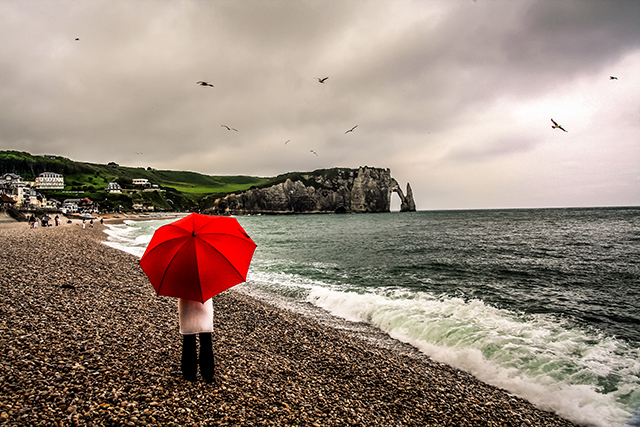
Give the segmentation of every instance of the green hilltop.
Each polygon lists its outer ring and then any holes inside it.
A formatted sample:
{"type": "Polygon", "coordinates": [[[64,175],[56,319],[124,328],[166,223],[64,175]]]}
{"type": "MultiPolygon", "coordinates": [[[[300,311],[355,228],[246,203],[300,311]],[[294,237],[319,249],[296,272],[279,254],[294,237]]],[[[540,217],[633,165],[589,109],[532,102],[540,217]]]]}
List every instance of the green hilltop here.
{"type": "Polygon", "coordinates": [[[243,191],[253,187],[268,185],[276,178],[245,176],[211,176],[189,171],[156,170],[151,168],[121,166],[115,163],[101,164],[74,161],[60,156],[40,156],[18,151],[0,151],[0,175],[7,173],[15,173],[27,181],[33,181],[41,172],[52,172],[64,175],[65,186],[64,190],[39,190],[44,196],[62,201],[67,198],[86,197],[100,204],[101,208],[109,210],[121,206],[125,209],[130,209],[136,203],[162,210],[197,210],[205,196],[210,198],[229,193],[243,191]],[[151,183],[158,186],[157,191],[135,191],[136,187],[132,183],[132,179],[147,179],[151,183]],[[110,182],[116,182],[124,189],[123,193],[107,193],[106,188],[110,182]]]}

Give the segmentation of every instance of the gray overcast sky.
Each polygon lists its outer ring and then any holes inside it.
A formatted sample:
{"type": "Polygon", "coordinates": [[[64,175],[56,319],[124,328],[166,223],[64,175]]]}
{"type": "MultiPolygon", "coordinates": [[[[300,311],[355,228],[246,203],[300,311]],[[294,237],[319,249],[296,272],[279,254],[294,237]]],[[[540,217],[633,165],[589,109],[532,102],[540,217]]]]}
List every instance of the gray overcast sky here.
{"type": "Polygon", "coordinates": [[[410,182],[419,209],[437,209],[640,205],[640,1],[507,0],[245,1],[164,0],[52,1],[0,1],[0,148],[64,156],[79,161],[191,171],[212,175],[274,176],[281,173],[334,167],[387,166],[403,188],[410,182]],[[569,132],[550,128],[552,117],[569,132]],[[214,87],[198,86],[200,79],[212,83],[214,87]],[[316,79],[329,76],[323,85],[316,79]],[[239,131],[227,131],[222,123],[239,131]]]}

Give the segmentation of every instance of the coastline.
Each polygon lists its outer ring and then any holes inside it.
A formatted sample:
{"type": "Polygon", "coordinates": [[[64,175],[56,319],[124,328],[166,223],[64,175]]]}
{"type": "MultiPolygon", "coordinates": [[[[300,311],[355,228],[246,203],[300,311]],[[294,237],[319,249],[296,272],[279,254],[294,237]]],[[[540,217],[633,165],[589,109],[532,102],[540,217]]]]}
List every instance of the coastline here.
{"type": "Polygon", "coordinates": [[[178,330],[176,302],[172,298],[156,296],[134,256],[101,244],[106,238],[100,222],[83,230],[80,222],[31,230],[26,223],[0,226],[5,253],[0,262],[1,333],[0,347],[6,356],[0,360],[0,424],[13,425],[121,425],[211,425],[225,423],[233,425],[379,425],[570,426],[574,424],[446,365],[378,346],[232,289],[214,297],[215,319],[214,348],[217,382],[209,386],[203,382],[189,383],[181,379],[179,367],[181,340],[178,330]]]}
{"type": "Polygon", "coordinates": [[[163,219],[178,219],[188,215],[188,213],[182,213],[174,212],[176,213],[156,214],[120,214],[116,215],[102,216],[105,223],[112,224],[120,224],[127,220],[136,221],[143,221],[163,219]]]}

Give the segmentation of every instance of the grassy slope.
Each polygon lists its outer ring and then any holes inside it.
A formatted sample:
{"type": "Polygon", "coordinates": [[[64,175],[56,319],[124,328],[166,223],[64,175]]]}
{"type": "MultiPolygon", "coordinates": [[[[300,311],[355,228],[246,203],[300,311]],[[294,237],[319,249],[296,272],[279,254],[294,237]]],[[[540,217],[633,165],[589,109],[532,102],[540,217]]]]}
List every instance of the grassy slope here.
{"type": "Polygon", "coordinates": [[[40,156],[34,156],[28,153],[12,151],[0,151],[0,173],[14,172],[20,175],[26,180],[34,180],[38,174],[45,171],[64,174],[67,187],[85,185],[98,188],[104,188],[109,182],[118,181],[124,181],[129,182],[133,179],[144,178],[162,187],[168,187],[194,194],[205,194],[215,192],[237,191],[268,182],[271,178],[263,178],[247,176],[211,176],[189,171],[173,171],[126,167],[113,164],[97,164],[72,161],[63,157],[47,158],[40,156]]]}
{"type": "MultiPolygon", "coordinates": [[[[0,151],[0,174],[12,172],[22,176],[25,180],[32,181],[41,173],[46,171],[63,174],[65,179],[65,191],[56,191],[59,195],[70,194],[69,191],[86,191],[85,197],[100,199],[104,198],[106,194],[105,189],[109,182],[119,182],[124,188],[129,187],[134,188],[131,184],[132,179],[146,178],[153,184],[179,195],[196,203],[206,195],[242,191],[254,186],[259,186],[269,182],[272,178],[266,178],[246,176],[211,176],[189,171],[173,171],[126,167],[111,163],[106,165],[80,162],[76,162],[63,157],[53,157],[35,156],[25,152],[11,151],[0,151]]],[[[115,196],[108,196],[115,199],[115,196]]]]}
{"type": "Polygon", "coordinates": [[[346,178],[354,170],[346,168],[323,169],[310,172],[291,172],[273,177],[231,176],[213,176],[187,171],[175,171],[138,168],[120,166],[114,163],[100,164],[77,162],[60,156],[54,157],[35,156],[25,152],[13,151],[0,151],[0,174],[11,172],[20,175],[27,181],[33,181],[42,172],[53,172],[63,174],[65,181],[65,190],[43,191],[47,196],[60,199],[78,197],[77,191],[83,191],[82,196],[99,202],[104,206],[110,206],[115,208],[119,205],[130,208],[133,203],[152,204],[157,207],[168,210],[177,209],[192,209],[199,205],[206,208],[214,200],[228,193],[239,192],[255,187],[265,187],[283,182],[287,179],[302,181],[306,186],[318,186],[315,177],[322,174],[324,182],[331,181],[335,178],[346,178]],[[166,191],[161,194],[157,192],[141,192],[125,194],[108,194],[105,190],[109,182],[117,182],[125,189],[135,189],[131,180],[145,178],[166,191]]]}

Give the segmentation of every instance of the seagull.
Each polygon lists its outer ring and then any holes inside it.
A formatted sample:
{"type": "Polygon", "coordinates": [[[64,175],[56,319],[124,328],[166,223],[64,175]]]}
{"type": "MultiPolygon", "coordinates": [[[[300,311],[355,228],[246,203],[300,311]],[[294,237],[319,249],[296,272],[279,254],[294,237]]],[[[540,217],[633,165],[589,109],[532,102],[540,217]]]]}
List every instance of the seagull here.
{"type": "Polygon", "coordinates": [[[317,78],[317,80],[320,82],[318,83],[323,83],[330,77],[326,76],[328,77],[321,78],[317,78]]]}
{"type": "Polygon", "coordinates": [[[286,145],[289,141],[290,143],[290,140],[287,140],[284,144],[286,145]]]}
{"type": "Polygon", "coordinates": [[[198,81],[197,83],[198,85],[205,86],[214,87],[214,85],[204,81],[198,81]]]}
{"type": "Polygon", "coordinates": [[[610,76],[610,80],[616,80],[619,78],[615,76],[610,76]]]}
{"type": "Polygon", "coordinates": [[[79,41],[80,39],[79,38],[75,38],[75,41],[79,41]]]}
{"type": "Polygon", "coordinates": [[[226,128],[226,129],[230,131],[231,130],[238,132],[238,130],[234,128],[232,128],[226,125],[222,124],[221,126],[226,128]]]}
{"type": "Polygon", "coordinates": [[[560,125],[555,121],[552,119],[551,118],[552,124],[553,122],[552,129],[553,129],[557,128],[563,130],[564,132],[568,132],[560,125]]]}
{"type": "Polygon", "coordinates": [[[348,132],[353,132],[356,127],[358,127],[358,125],[355,125],[355,126],[345,132],[345,134],[350,133],[348,132]]]}
{"type": "Polygon", "coordinates": [[[310,150],[310,152],[316,155],[317,157],[318,155],[314,150],[310,150]]]}

